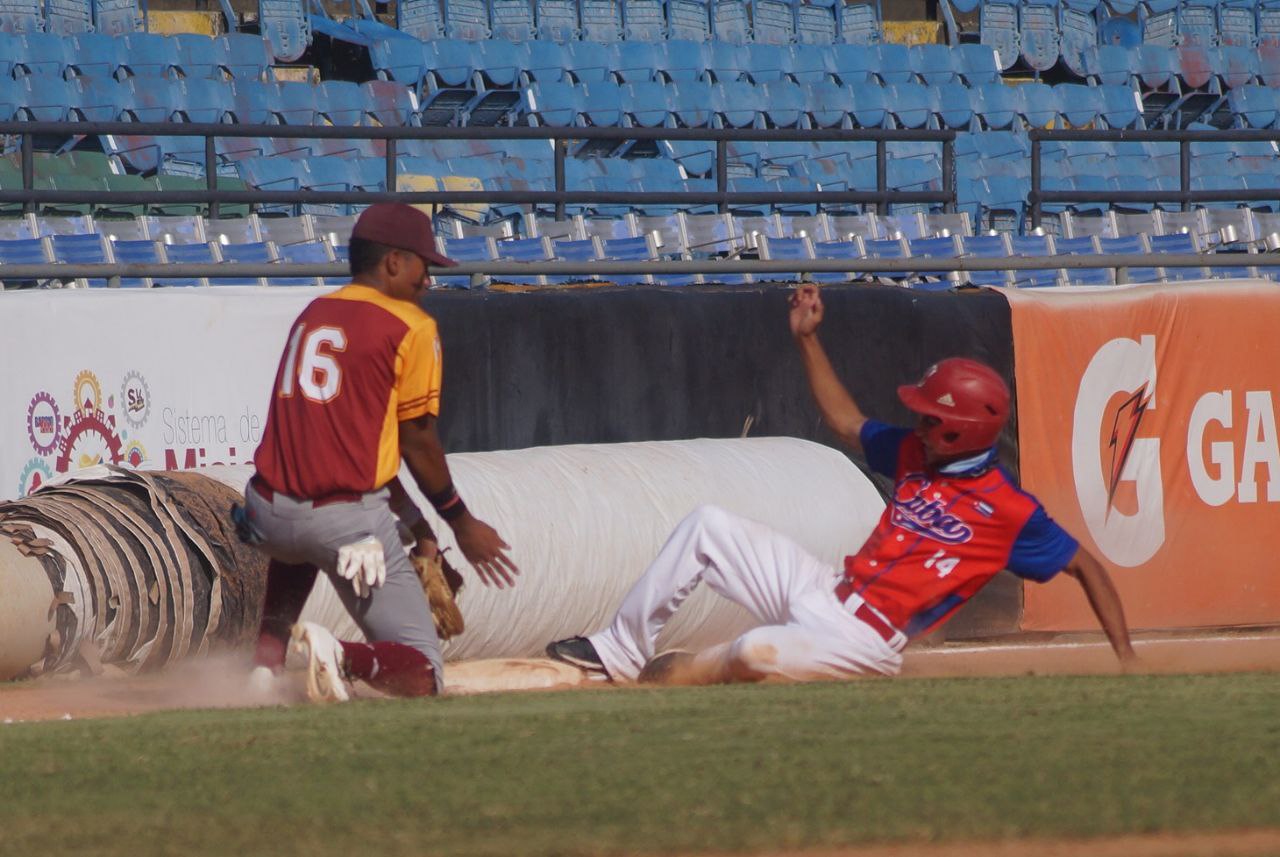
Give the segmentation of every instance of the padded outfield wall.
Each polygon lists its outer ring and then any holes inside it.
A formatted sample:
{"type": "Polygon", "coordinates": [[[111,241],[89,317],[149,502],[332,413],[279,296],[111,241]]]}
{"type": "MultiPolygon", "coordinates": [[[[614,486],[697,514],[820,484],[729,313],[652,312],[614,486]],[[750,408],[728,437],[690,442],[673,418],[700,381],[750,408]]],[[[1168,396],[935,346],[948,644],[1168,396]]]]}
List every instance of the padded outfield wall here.
{"type": "MultiPolygon", "coordinates": [[[[520,448],[529,446],[713,437],[787,435],[828,442],[786,329],[786,288],[600,289],[522,293],[444,292],[428,294],[423,303],[440,321],[445,354],[443,434],[450,452],[520,448]]],[[[265,415],[266,399],[289,322],[318,290],[281,288],[6,294],[0,327],[6,355],[0,374],[0,497],[14,497],[47,476],[98,459],[176,468],[249,460],[265,415]]],[[[1067,289],[1042,294],[1036,313],[992,290],[937,294],[886,287],[827,287],[824,338],[836,367],[868,414],[894,421],[909,420],[893,391],[940,357],[961,353],[989,361],[1019,390],[1053,391],[1069,404],[1077,401],[1083,367],[1069,358],[1100,343],[1077,343],[1073,336],[1084,320],[1101,314],[1113,319],[1115,336],[1142,341],[1144,319],[1121,308],[1158,304],[1169,326],[1159,360],[1188,361],[1214,353],[1215,338],[1251,343],[1276,322],[1274,285],[1212,285],[1225,326],[1204,328],[1185,341],[1177,334],[1186,320],[1204,315],[1178,296],[1193,293],[1185,286],[1091,292],[1086,303],[1068,307],[1067,289]],[[1034,361],[1027,346],[1044,343],[1034,361]]],[[[1113,564],[1121,590],[1144,627],[1280,623],[1280,604],[1254,554],[1230,585],[1248,592],[1250,610],[1241,612],[1241,597],[1208,599],[1193,573],[1178,571],[1179,600],[1211,604],[1194,616],[1171,613],[1153,596],[1169,563],[1181,568],[1176,540],[1136,567],[1113,564]]],[[[1023,587],[1005,575],[946,627],[950,637],[1091,627],[1077,591],[1064,587],[1030,594],[1032,624],[1022,625],[1023,587]]],[[[1035,451],[1056,450],[1022,478],[1034,490],[1045,489],[1048,508],[1095,547],[1090,526],[1071,487],[1053,482],[1044,462],[1071,455],[1072,424],[1040,419],[1047,406],[1037,398],[1035,451]]],[[[1237,427],[1257,436],[1248,460],[1266,470],[1262,399],[1270,381],[1260,377],[1247,387],[1257,416],[1245,415],[1243,390],[1237,427]]],[[[1107,486],[1116,503],[1103,516],[1131,514],[1131,474],[1111,459],[1107,486]]],[[[1002,460],[1018,473],[1017,424],[1002,438],[1002,460]]],[[[1208,513],[1189,501],[1175,525],[1194,528],[1208,513]]],[[[1263,472],[1260,509],[1266,512],[1274,478],[1263,472]]],[[[1229,542],[1232,532],[1205,527],[1199,537],[1229,542]]],[[[1104,410],[1137,390],[1108,397],[1104,410]]],[[[1181,466],[1172,452],[1166,468],[1181,466]]]]}

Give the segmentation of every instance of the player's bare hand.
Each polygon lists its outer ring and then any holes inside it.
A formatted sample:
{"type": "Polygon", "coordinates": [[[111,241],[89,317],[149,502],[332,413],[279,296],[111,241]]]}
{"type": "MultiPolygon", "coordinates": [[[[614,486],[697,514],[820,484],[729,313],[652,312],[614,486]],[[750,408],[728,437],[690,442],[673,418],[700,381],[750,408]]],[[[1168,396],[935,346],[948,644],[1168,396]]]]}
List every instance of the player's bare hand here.
{"type": "Polygon", "coordinates": [[[823,320],[824,310],[818,287],[812,284],[805,284],[798,287],[793,293],[790,299],[790,328],[794,337],[800,338],[814,334],[823,320]]]}
{"type": "Polygon", "coordinates": [[[454,522],[453,530],[460,550],[476,571],[482,582],[489,586],[501,588],[514,585],[514,577],[519,574],[518,568],[506,553],[510,548],[493,527],[467,513],[454,522]]]}

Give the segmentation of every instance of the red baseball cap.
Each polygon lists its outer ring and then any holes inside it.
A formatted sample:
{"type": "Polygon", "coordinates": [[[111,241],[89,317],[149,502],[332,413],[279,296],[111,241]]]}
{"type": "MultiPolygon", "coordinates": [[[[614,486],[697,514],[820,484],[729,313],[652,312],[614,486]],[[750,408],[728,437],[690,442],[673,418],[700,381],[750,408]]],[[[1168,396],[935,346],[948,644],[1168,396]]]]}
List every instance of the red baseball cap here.
{"type": "Polygon", "coordinates": [[[366,240],[414,253],[422,258],[428,265],[444,267],[456,266],[456,262],[440,254],[436,249],[431,218],[421,210],[402,203],[384,203],[373,204],[360,214],[353,228],[352,237],[366,240]]]}

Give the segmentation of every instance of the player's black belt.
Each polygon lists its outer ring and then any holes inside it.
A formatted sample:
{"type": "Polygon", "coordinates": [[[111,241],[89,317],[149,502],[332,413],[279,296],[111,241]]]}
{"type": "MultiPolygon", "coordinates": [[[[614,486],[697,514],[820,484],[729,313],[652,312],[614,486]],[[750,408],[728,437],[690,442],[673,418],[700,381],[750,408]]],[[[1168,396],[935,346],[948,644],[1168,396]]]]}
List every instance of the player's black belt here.
{"type": "MultiPolygon", "coordinates": [[[[899,632],[864,601],[860,601],[858,607],[854,610],[854,614],[857,618],[877,632],[887,643],[891,643],[897,636],[899,632]]],[[[854,586],[853,582],[845,578],[835,587],[835,594],[842,603],[846,603],[853,592],[854,586]]]]}
{"type": "Polygon", "coordinates": [[[313,507],[318,507],[338,503],[358,502],[364,495],[358,492],[336,492],[317,499],[295,497],[281,492],[277,492],[269,486],[258,476],[253,476],[248,484],[267,502],[272,502],[277,494],[298,502],[311,502],[313,507]]]}

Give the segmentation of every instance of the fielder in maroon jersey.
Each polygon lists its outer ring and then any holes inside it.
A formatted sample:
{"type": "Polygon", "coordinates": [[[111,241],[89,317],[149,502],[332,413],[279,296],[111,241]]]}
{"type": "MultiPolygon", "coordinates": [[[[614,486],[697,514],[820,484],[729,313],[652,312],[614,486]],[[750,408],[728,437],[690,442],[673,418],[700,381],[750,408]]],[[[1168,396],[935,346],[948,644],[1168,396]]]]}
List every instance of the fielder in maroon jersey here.
{"type": "Polygon", "coordinates": [[[837,377],[817,336],[824,309],[816,286],[805,285],[791,299],[790,322],[812,392],[826,423],[845,444],[864,455],[870,468],[895,479],[894,491],[874,532],[841,569],[825,564],[771,528],[713,507],[701,507],[685,518],[625,599],[611,624],[593,635],[552,642],[547,655],[612,679],[690,683],[782,677],[797,679],[898,673],[906,642],[937,627],[1003,569],[1040,583],[1064,571],[1079,581],[1118,657],[1127,665],[1134,657],[1120,600],[1104,567],[1048,516],[1043,507],[998,465],[994,446],[1011,410],[1010,392],[997,372],[974,360],[954,357],[934,365],[916,384],[899,387],[899,397],[919,418],[914,430],[894,427],[866,418],[837,377]],[[697,654],[673,652],[655,657],[654,642],[666,622],[700,581],[751,611],[762,624],[735,640],[697,654]]]}
{"type": "Polygon", "coordinates": [[[492,527],[472,516],[454,488],[436,427],[440,404],[441,350],[435,321],[416,303],[429,282],[428,267],[455,264],[436,251],[430,217],[408,205],[381,203],[364,210],[354,226],[349,249],[352,283],[309,304],[292,325],[277,373],[262,442],[254,455],[256,471],[247,488],[243,531],[271,557],[263,619],[255,656],[254,685],[269,686],[284,663],[288,640],[308,659],[308,695],[317,700],[347,700],[347,679],[361,679],[388,693],[413,696],[435,694],[442,688],[443,670],[439,642],[424,592],[401,541],[401,531],[411,532],[418,553],[435,550],[431,530],[396,479],[402,460],[426,497],[453,529],[459,548],[487,585],[511,585],[517,569],[506,553],[509,547],[492,527]],[[329,575],[341,600],[368,639],[367,643],[340,641],[319,624],[297,621],[319,570],[329,575]]]}

